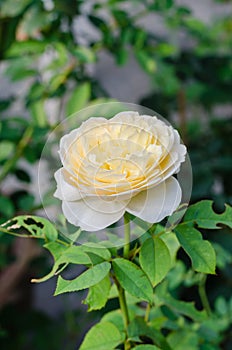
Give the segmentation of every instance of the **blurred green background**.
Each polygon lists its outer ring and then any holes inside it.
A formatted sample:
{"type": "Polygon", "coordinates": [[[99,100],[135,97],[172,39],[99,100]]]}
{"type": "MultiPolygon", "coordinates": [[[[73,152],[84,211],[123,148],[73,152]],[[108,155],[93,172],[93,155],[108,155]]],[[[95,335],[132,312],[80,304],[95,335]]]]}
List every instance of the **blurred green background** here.
{"type": "MultiPolygon", "coordinates": [[[[179,131],[188,148],[193,170],[193,183],[192,202],[207,198],[214,200],[217,211],[222,211],[226,202],[232,204],[232,4],[229,0],[182,1],[172,0],[148,0],[142,1],[104,0],[100,1],[80,0],[1,0],[0,5],[0,72],[1,76],[0,97],[0,223],[16,215],[26,213],[41,213],[42,206],[36,185],[36,174],[41,153],[49,133],[69,115],[85,107],[100,103],[119,100],[140,104],[154,110],[169,120],[179,131]]],[[[98,313],[86,314],[86,309],[81,304],[81,296],[52,297],[54,285],[48,283],[38,286],[31,285],[30,278],[44,273],[49,270],[50,260],[38,243],[0,235],[0,341],[1,349],[55,349],[74,349],[91,323],[99,317],[98,313]]],[[[231,295],[232,275],[231,271],[232,253],[232,233],[224,230],[219,234],[212,231],[207,237],[217,248],[221,263],[217,277],[210,278],[208,282],[209,297],[212,304],[219,299],[226,301],[231,295]]],[[[228,326],[221,342],[221,349],[231,349],[231,325],[229,320],[228,326]]],[[[183,287],[179,292],[180,297],[187,300],[195,298],[195,290],[183,287]]],[[[54,202],[50,191],[45,194],[44,204],[48,207],[54,202]]]]}

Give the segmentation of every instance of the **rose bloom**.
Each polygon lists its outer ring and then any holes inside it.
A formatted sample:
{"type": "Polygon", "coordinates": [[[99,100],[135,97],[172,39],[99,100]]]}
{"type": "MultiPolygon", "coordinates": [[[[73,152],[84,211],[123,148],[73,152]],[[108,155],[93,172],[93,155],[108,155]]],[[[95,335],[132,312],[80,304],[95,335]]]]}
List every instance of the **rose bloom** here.
{"type": "Polygon", "coordinates": [[[63,165],[55,174],[57,189],[54,196],[62,200],[62,208],[64,215],[70,223],[87,231],[96,231],[104,228],[118,221],[126,211],[150,223],[159,222],[165,217],[173,213],[180,203],[181,199],[181,189],[177,179],[171,176],[179,171],[180,165],[185,159],[186,147],[180,143],[180,138],[177,131],[154,116],[140,115],[136,112],[121,112],[109,120],[102,118],[90,118],[79,127],[61,138],[59,154],[63,165]]]}

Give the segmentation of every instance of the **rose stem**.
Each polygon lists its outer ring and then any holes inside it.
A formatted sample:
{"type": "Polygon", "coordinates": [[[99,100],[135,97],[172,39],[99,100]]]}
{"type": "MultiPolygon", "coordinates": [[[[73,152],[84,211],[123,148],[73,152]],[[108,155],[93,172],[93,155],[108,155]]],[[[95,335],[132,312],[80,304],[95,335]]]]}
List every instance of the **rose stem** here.
{"type": "Polygon", "coordinates": [[[128,259],[129,255],[130,247],[130,220],[126,212],[124,215],[124,234],[125,242],[124,246],[123,255],[125,259],[128,259]]]}
{"type": "MultiPolygon", "coordinates": [[[[127,329],[129,322],[129,316],[127,304],[126,302],[125,291],[122,287],[117,280],[115,280],[118,291],[118,295],[120,307],[122,314],[124,322],[125,329],[127,329]]],[[[125,212],[124,219],[124,231],[125,243],[123,251],[123,257],[128,260],[130,248],[130,221],[128,217],[125,212]]],[[[124,349],[126,350],[130,349],[130,344],[126,338],[124,345],[124,349]]]]}
{"type": "Polygon", "coordinates": [[[206,292],[205,286],[206,282],[206,275],[203,275],[202,273],[202,277],[198,287],[198,290],[202,304],[208,315],[209,317],[211,314],[211,310],[210,306],[206,292]]]}
{"type": "Polygon", "coordinates": [[[120,284],[117,285],[119,297],[119,302],[123,317],[124,321],[125,328],[127,328],[127,327],[129,323],[129,315],[126,300],[125,296],[125,292],[123,288],[122,288],[120,284]]]}
{"type": "Polygon", "coordinates": [[[124,322],[124,324],[126,331],[126,338],[124,344],[124,350],[129,350],[131,346],[130,347],[130,343],[127,338],[128,338],[127,333],[127,328],[129,324],[129,315],[126,300],[125,295],[125,291],[121,286],[119,283],[117,285],[118,291],[120,308],[121,310],[124,322]]]}
{"type": "Polygon", "coordinates": [[[144,319],[146,323],[149,321],[149,316],[151,308],[150,302],[149,304],[148,302],[146,309],[144,319]]]}

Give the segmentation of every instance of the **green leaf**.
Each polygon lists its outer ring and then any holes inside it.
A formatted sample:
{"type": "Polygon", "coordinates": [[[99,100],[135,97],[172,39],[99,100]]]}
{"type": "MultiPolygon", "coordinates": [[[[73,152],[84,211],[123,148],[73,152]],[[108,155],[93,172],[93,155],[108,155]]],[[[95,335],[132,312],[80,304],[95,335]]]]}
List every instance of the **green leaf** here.
{"type": "Polygon", "coordinates": [[[202,22],[202,21],[198,19],[193,17],[194,16],[187,16],[184,21],[184,23],[187,27],[188,29],[192,31],[200,34],[201,33],[205,31],[207,27],[206,28],[206,24],[202,22]]]}
{"type": "Polygon", "coordinates": [[[88,311],[97,310],[98,310],[104,307],[108,299],[109,291],[110,293],[111,284],[110,279],[108,274],[104,279],[103,279],[97,284],[89,288],[89,291],[87,297],[83,303],[88,305],[88,311]]]}
{"type": "Polygon", "coordinates": [[[44,104],[44,100],[42,99],[39,100],[30,104],[29,107],[32,117],[34,121],[37,126],[42,128],[46,126],[47,126],[48,122],[47,120],[47,116],[45,112],[44,104]]]}
{"type": "Polygon", "coordinates": [[[161,86],[162,88],[162,94],[166,95],[166,99],[169,95],[170,97],[176,95],[180,88],[180,82],[176,75],[176,72],[173,66],[167,63],[166,64],[163,60],[161,61],[157,61],[157,68],[155,72],[153,81],[156,89],[160,90],[161,86]]]}
{"type": "Polygon", "coordinates": [[[218,225],[221,224],[232,228],[232,207],[228,205],[225,205],[225,211],[220,214],[215,213],[212,206],[214,201],[208,200],[204,200],[192,205],[188,208],[184,217],[184,223],[190,225],[197,224],[199,228],[212,229],[217,229],[222,228],[218,225]]]}
{"type": "Polygon", "coordinates": [[[36,81],[34,84],[33,83],[28,94],[28,103],[34,102],[42,99],[45,94],[45,86],[39,82],[36,81]]]}
{"type": "Polygon", "coordinates": [[[23,12],[23,11],[26,7],[31,1],[32,0],[22,0],[18,1],[10,0],[6,0],[8,1],[3,1],[1,4],[1,17],[14,17],[18,15],[23,12]]]}
{"type": "Polygon", "coordinates": [[[197,333],[189,330],[188,331],[184,330],[179,330],[179,331],[171,333],[167,338],[168,342],[172,348],[172,349],[179,350],[187,349],[190,350],[198,350],[199,348],[198,341],[198,337],[197,333]]]}
{"type": "Polygon", "coordinates": [[[46,48],[47,44],[47,42],[46,41],[36,40],[28,40],[26,41],[15,41],[11,46],[7,52],[7,57],[11,58],[12,57],[18,57],[20,58],[29,54],[39,54],[44,52],[46,48]]]}
{"type": "Polygon", "coordinates": [[[66,246],[56,242],[50,242],[44,245],[44,247],[49,250],[49,252],[53,255],[54,261],[57,261],[60,257],[69,247],[66,246]]]}
{"type": "Polygon", "coordinates": [[[119,309],[108,312],[109,313],[103,314],[102,321],[110,322],[114,324],[120,332],[121,333],[123,333],[125,328],[123,319],[121,310],[119,309]]]}
{"type": "Polygon", "coordinates": [[[133,341],[137,342],[141,342],[141,338],[145,337],[149,339],[151,343],[153,343],[163,350],[172,350],[166,340],[162,333],[154,328],[149,326],[144,320],[144,319],[140,317],[135,317],[131,322],[128,327],[128,338],[133,341]]]}
{"type": "Polygon", "coordinates": [[[156,236],[155,235],[154,239],[150,238],[145,241],[142,246],[140,252],[139,260],[142,268],[149,278],[154,288],[159,282],[160,283],[167,274],[171,267],[171,259],[170,255],[169,250],[163,240],[156,236]]]}
{"type": "Polygon", "coordinates": [[[59,265],[66,263],[67,264],[71,263],[74,264],[83,264],[87,266],[95,265],[100,263],[106,261],[110,260],[111,254],[109,250],[103,246],[99,244],[95,243],[88,243],[88,245],[70,245],[68,248],[66,245],[65,250],[62,245],[60,249],[60,243],[53,242],[55,243],[50,243],[43,246],[48,249],[54,257],[57,266],[56,271],[59,265]],[[56,250],[58,250],[58,254],[57,256],[56,250]]]}
{"type": "Polygon", "coordinates": [[[108,30],[108,28],[106,22],[102,19],[98,17],[91,15],[88,16],[89,20],[93,23],[92,24],[104,32],[107,32],[108,30]]]}
{"type": "Polygon", "coordinates": [[[7,159],[11,156],[15,148],[15,146],[13,142],[9,141],[1,141],[0,144],[0,161],[7,159]]]}
{"type": "Polygon", "coordinates": [[[113,350],[123,341],[123,338],[118,329],[112,323],[108,322],[101,322],[96,325],[92,327],[86,335],[83,342],[80,347],[79,350],[113,350]]]}
{"type": "MultiPolygon", "coordinates": [[[[59,260],[59,264],[67,263],[78,264],[82,264],[87,265],[91,264],[91,261],[88,255],[83,251],[81,246],[79,246],[71,245],[71,246],[63,248],[61,253],[57,259],[56,258],[57,263],[59,260]]],[[[54,249],[54,245],[58,243],[52,242],[52,243],[46,244],[45,247],[51,251],[52,253],[55,258],[54,249]]]]}
{"type": "Polygon", "coordinates": [[[121,29],[121,36],[120,34],[121,43],[123,46],[126,45],[130,44],[133,37],[133,28],[131,28],[127,26],[128,27],[122,28],[121,29]]]}
{"type": "Polygon", "coordinates": [[[196,271],[204,273],[214,274],[216,266],[216,257],[215,252],[212,246],[209,241],[203,240],[201,233],[193,227],[183,224],[179,224],[175,229],[176,234],[179,241],[181,245],[191,259],[193,267],[196,271]]]}
{"type": "Polygon", "coordinates": [[[51,242],[43,246],[47,249],[48,249],[53,256],[54,260],[54,264],[51,271],[45,276],[41,278],[37,279],[33,279],[32,282],[40,283],[45,281],[62,271],[67,265],[71,263],[76,264],[87,265],[91,265],[91,261],[88,255],[84,252],[82,250],[80,246],[68,246],[68,247],[56,242],[51,242]],[[59,269],[60,265],[64,265],[60,270],[59,269]]]}
{"type": "Polygon", "coordinates": [[[172,297],[170,293],[168,292],[167,283],[163,283],[156,288],[155,298],[155,302],[157,306],[159,306],[163,305],[167,306],[173,311],[178,314],[187,316],[188,317],[197,322],[204,322],[207,318],[207,314],[205,310],[201,311],[197,310],[195,307],[193,302],[186,302],[178,300],[172,297]]]}
{"type": "Polygon", "coordinates": [[[84,252],[81,246],[77,246],[73,245],[69,247],[68,247],[64,253],[63,251],[63,253],[59,260],[61,262],[59,263],[63,263],[82,264],[87,265],[91,264],[91,260],[87,254],[87,253],[84,252]]]}
{"type": "Polygon", "coordinates": [[[17,204],[21,210],[28,211],[30,211],[33,207],[35,200],[34,196],[30,194],[26,193],[28,194],[23,194],[18,198],[17,203],[17,204]]]}
{"type": "Polygon", "coordinates": [[[123,65],[127,62],[128,58],[128,52],[125,48],[121,47],[122,48],[119,48],[115,54],[117,63],[119,65],[123,65]]]}
{"type": "Polygon", "coordinates": [[[128,26],[129,22],[128,13],[124,11],[119,9],[113,8],[112,10],[112,14],[114,17],[120,28],[123,27],[124,27],[128,26]]]}
{"type": "Polygon", "coordinates": [[[5,220],[13,215],[15,210],[14,206],[12,202],[9,198],[4,196],[0,196],[0,213],[5,216],[5,220]]]}
{"type": "Polygon", "coordinates": [[[11,59],[11,65],[10,65],[6,68],[5,75],[7,76],[14,82],[21,80],[23,80],[29,77],[34,77],[37,73],[35,69],[30,68],[31,64],[30,59],[29,57],[23,57],[21,58],[11,59]]]}
{"type": "Polygon", "coordinates": [[[89,82],[85,82],[87,83],[80,84],[72,93],[66,105],[66,115],[69,116],[79,111],[86,106],[87,103],[90,98],[91,92],[91,86],[89,82]]]}
{"type": "Polygon", "coordinates": [[[157,350],[161,348],[156,347],[158,346],[146,344],[144,345],[138,345],[133,348],[133,350],[157,350]]]}
{"type": "Polygon", "coordinates": [[[20,24],[20,28],[22,32],[26,34],[30,37],[31,33],[40,32],[47,29],[49,27],[52,20],[52,14],[50,11],[48,12],[41,11],[39,7],[35,6],[29,9],[26,14],[23,18],[20,24]]]}
{"type": "Polygon", "coordinates": [[[217,266],[219,269],[223,269],[225,268],[227,264],[231,264],[232,262],[232,255],[230,251],[226,249],[223,248],[220,244],[214,243],[213,242],[213,247],[215,250],[216,256],[217,266]]]}
{"type": "Polygon", "coordinates": [[[8,221],[1,225],[9,230],[14,230],[16,229],[23,228],[29,232],[32,236],[35,236],[48,239],[50,241],[55,241],[58,237],[58,233],[55,227],[51,222],[44,218],[36,216],[26,215],[21,215],[23,216],[19,216],[15,217],[8,221]]]}
{"type": "Polygon", "coordinates": [[[176,233],[170,232],[165,232],[165,234],[164,234],[160,237],[163,242],[164,240],[164,242],[169,250],[170,255],[171,259],[171,266],[177,265],[176,264],[176,255],[180,247],[179,241],[178,240],[175,234],[176,233]]]}
{"type": "Polygon", "coordinates": [[[225,317],[225,315],[227,315],[229,310],[228,305],[224,297],[222,296],[220,296],[216,299],[215,304],[215,310],[220,317],[225,317]]]}
{"type": "MultiPolygon", "coordinates": [[[[134,42],[135,40],[134,46],[139,53],[139,49],[140,50],[144,52],[145,41],[146,41],[148,35],[146,31],[144,29],[138,28],[137,29],[134,33],[134,42]]],[[[146,53],[145,51],[145,55],[147,55],[146,53]]]]}
{"type": "Polygon", "coordinates": [[[152,2],[154,3],[148,6],[151,10],[160,11],[164,11],[169,9],[173,6],[174,2],[173,0],[157,0],[152,2]]]}
{"type": "Polygon", "coordinates": [[[56,71],[58,67],[62,67],[62,68],[68,63],[69,57],[69,53],[67,47],[64,43],[58,41],[53,43],[54,48],[56,51],[56,57],[47,68],[48,69],[50,69],[56,71]]]}
{"type": "Polygon", "coordinates": [[[81,290],[86,289],[98,283],[103,279],[104,279],[110,270],[111,266],[109,262],[103,262],[103,263],[96,265],[93,267],[84,272],[73,280],[67,280],[63,279],[60,275],[58,278],[56,290],[54,295],[58,295],[62,293],[78,291],[81,290]]]}
{"type": "Polygon", "coordinates": [[[52,76],[49,82],[49,91],[51,95],[53,94],[66,82],[69,72],[66,70],[59,74],[56,74],[52,76]]]}
{"type": "Polygon", "coordinates": [[[161,57],[165,57],[172,56],[178,52],[177,46],[175,45],[170,44],[163,42],[161,43],[156,45],[156,51],[161,57]]]}
{"type": "Polygon", "coordinates": [[[150,282],[145,274],[138,266],[131,262],[125,259],[121,258],[117,258],[113,260],[113,267],[116,277],[123,288],[130,294],[142,300],[152,303],[153,299],[153,291],[152,286],[150,282]]]}
{"type": "Polygon", "coordinates": [[[186,275],[186,267],[183,261],[181,260],[177,260],[175,265],[174,266],[169,272],[167,278],[169,285],[170,290],[174,290],[175,289],[183,283],[183,279],[185,279],[186,275]]]}
{"type": "Polygon", "coordinates": [[[103,246],[99,244],[95,243],[88,243],[88,245],[82,245],[81,248],[83,252],[87,253],[90,258],[93,265],[97,264],[106,260],[107,261],[111,258],[111,254],[109,250],[103,246]]]}
{"type": "Polygon", "coordinates": [[[90,48],[86,47],[82,46],[84,47],[79,47],[74,49],[73,53],[79,60],[80,62],[87,63],[92,63],[96,61],[96,57],[94,53],[90,48]]]}
{"type": "Polygon", "coordinates": [[[151,74],[155,72],[157,67],[156,63],[154,58],[150,56],[144,51],[140,50],[135,53],[137,59],[142,68],[148,73],[151,74]]]}
{"type": "MultiPolygon", "coordinates": [[[[217,314],[217,318],[209,318],[201,324],[199,331],[199,335],[200,334],[211,343],[216,343],[220,337],[223,332],[228,328],[229,322],[227,318],[228,316],[229,315],[222,317],[218,315],[217,314]]],[[[220,350],[217,347],[216,350],[220,350]]]]}

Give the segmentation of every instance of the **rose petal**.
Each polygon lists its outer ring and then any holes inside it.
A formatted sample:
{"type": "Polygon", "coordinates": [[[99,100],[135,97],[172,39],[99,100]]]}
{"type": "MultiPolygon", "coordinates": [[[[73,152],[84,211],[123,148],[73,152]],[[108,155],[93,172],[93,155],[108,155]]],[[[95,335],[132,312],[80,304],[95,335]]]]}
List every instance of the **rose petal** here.
{"type": "Polygon", "coordinates": [[[57,189],[54,194],[55,197],[62,200],[73,201],[75,201],[81,199],[83,196],[80,192],[77,187],[74,186],[67,182],[67,174],[66,176],[64,175],[68,172],[63,168],[58,169],[54,175],[54,176],[57,183],[57,189]]]}
{"type": "MultiPolygon", "coordinates": [[[[86,202],[85,200],[81,200],[73,202],[69,202],[65,201],[62,202],[62,209],[65,216],[70,223],[76,226],[80,226],[81,229],[87,231],[97,231],[107,227],[112,224],[118,221],[124,214],[125,210],[125,205],[123,208],[120,202],[117,209],[117,202],[114,203],[114,207],[115,211],[106,212],[102,212],[101,199],[97,199],[101,210],[97,210],[94,205],[90,205],[90,201],[86,202]]],[[[105,203],[105,207],[107,211],[107,207],[105,203]]]]}
{"type": "Polygon", "coordinates": [[[130,200],[131,199],[125,200],[121,200],[121,198],[105,196],[104,197],[100,196],[86,196],[83,200],[88,207],[95,211],[99,213],[108,214],[114,214],[115,212],[124,211],[126,207],[130,200]]]}
{"type": "Polygon", "coordinates": [[[119,121],[123,123],[124,125],[125,121],[128,121],[133,122],[134,118],[139,117],[139,113],[134,111],[123,111],[118,113],[112,118],[111,119],[112,122],[119,121]]]}
{"type": "Polygon", "coordinates": [[[172,214],[177,207],[180,203],[181,199],[181,190],[180,186],[178,182],[174,177],[170,177],[169,179],[156,186],[151,188],[146,191],[141,192],[133,198],[127,206],[126,210],[130,213],[140,218],[145,221],[152,223],[158,222],[167,216],[172,214]]]}
{"type": "Polygon", "coordinates": [[[92,131],[93,132],[96,127],[103,126],[108,122],[105,118],[99,118],[101,117],[97,118],[89,118],[87,121],[83,122],[79,128],[73,130],[67,134],[66,134],[61,138],[59,152],[62,163],[65,167],[69,167],[68,157],[70,150],[72,146],[77,140],[81,138],[83,142],[83,136],[87,133],[92,131]]]}

